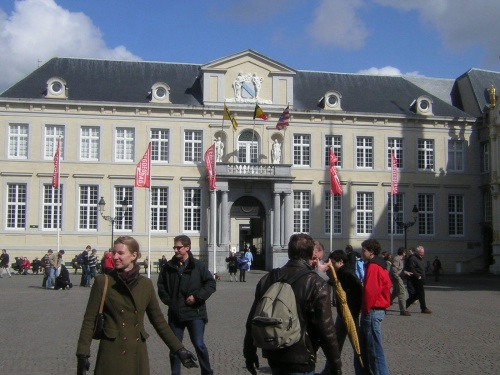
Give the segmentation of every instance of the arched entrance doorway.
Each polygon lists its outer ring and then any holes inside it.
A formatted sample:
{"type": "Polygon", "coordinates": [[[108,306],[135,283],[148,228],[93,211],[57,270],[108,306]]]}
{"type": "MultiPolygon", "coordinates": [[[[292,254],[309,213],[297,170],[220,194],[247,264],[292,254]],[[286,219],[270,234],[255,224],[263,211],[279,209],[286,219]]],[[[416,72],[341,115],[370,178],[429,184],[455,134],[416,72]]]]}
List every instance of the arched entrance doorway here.
{"type": "Polygon", "coordinates": [[[233,204],[230,211],[231,223],[231,236],[233,246],[236,246],[237,251],[243,251],[247,245],[252,252],[254,260],[251,269],[265,269],[265,257],[267,244],[266,235],[266,219],[264,205],[257,199],[250,196],[245,196],[236,200],[233,204]]]}

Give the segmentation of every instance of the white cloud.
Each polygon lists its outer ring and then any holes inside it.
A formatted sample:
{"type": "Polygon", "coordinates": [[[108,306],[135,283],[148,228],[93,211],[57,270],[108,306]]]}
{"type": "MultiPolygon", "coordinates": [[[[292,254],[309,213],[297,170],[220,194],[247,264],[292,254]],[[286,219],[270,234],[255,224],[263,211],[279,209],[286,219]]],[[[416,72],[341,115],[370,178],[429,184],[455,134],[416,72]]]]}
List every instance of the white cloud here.
{"type": "Polygon", "coordinates": [[[350,49],[358,49],[364,46],[365,41],[369,33],[364,23],[357,17],[357,12],[364,4],[364,0],[322,0],[314,12],[314,19],[307,31],[316,43],[323,45],[335,46],[350,49]]]}
{"type": "Polygon", "coordinates": [[[358,71],[357,74],[375,75],[390,76],[404,76],[402,75],[411,76],[421,76],[417,71],[411,72],[403,73],[397,68],[391,66],[387,66],[385,67],[379,68],[373,67],[366,69],[358,71]]]}
{"type": "Polygon", "coordinates": [[[9,16],[0,8],[0,72],[0,91],[22,78],[37,67],[39,61],[44,62],[55,56],[64,57],[78,57],[99,58],[123,60],[142,60],[122,46],[111,48],[107,47],[100,31],[84,13],[72,13],[57,5],[54,0],[20,0],[15,2],[15,10],[9,16]]]}

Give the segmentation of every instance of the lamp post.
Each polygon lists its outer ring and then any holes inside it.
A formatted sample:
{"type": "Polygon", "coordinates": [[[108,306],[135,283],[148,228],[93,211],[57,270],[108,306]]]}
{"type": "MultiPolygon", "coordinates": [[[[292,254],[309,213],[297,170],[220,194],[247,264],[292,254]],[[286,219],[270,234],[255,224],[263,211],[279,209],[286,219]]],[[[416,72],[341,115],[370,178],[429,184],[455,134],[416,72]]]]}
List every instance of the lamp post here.
{"type": "Polygon", "coordinates": [[[113,217],[104,215],[104,210],[106,203],[103,197],[101,197],[98,203],[98,206],[101,217],[105,220],[110,222],[111,224],[112,231],[111,232],[111,247],[109,248],[113,248],[114,234],[115,221],[120,220],[123,218],[123,214],[126,212],[127,208],[127,203],[128,205],[126,198],[125,198],[119,203],[122,205],[117,208],[117,215],[113,217]]]}
{"type": "MultiPolygon", "coordinates": [[[[417,220],[417,216],[419,212],[419,211],[416,205],[415,204],[412,210],[413,216],[413,221],[403,222],[405,221],[400,221],[396,220],[396,216],[394,219],[397,225],[403,227],[404,231],[404,246],[406,251],[407,249],[407,230],[411,227],[416,224],[417,220]]],[[[399,213],[399,205],[395,204],[397,205],[394,205],[394,211],[395,213],[399,213]]]]}

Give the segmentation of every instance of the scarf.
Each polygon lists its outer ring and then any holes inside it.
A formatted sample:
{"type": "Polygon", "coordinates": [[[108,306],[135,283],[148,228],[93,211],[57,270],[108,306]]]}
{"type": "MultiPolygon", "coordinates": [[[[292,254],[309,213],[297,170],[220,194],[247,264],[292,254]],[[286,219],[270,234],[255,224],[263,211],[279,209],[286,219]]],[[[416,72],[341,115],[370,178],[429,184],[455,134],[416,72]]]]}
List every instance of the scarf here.
{"type": "Polygon", "coordinates": [[[125,283],[128,287],[130,289],[131,289],[136,285],[137,285],[140,275],[140,269],[139,265],[136,264],[130,271],[123,271],[117,270],[119,276],[125,283]]]}

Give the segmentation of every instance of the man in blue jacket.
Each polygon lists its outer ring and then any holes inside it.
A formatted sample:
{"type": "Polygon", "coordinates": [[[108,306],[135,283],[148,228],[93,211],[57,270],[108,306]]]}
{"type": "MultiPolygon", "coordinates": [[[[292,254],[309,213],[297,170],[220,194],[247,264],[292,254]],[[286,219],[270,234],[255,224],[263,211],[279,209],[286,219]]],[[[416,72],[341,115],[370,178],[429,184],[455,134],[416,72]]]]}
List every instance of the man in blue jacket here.
{"type": "MultiPolygon", "coordinates": [[[[157,283],[159,299],[169,307],[168,314],[168,323],[177,338],[182,342],[185,328],[187,328],[192,343],[197,353],[202,375],[209,375],[214,374],[210,364],[208,349],[204,342],[204,335],[205,325],[208,320],[205,301],[216,291],[216,281],[205,265],[193,257],[191,251],[191,239],[185,235],[179,235],[174,238],[174,257],[165,264],[157,283]]],[[[181,375],[181,363],[179,359],[174,353],[170,353],[171,375],[181,375]]]]}

